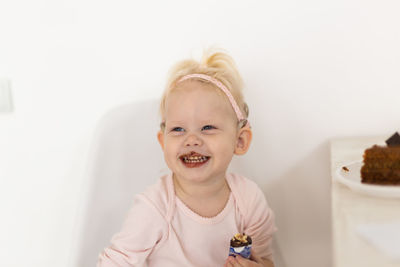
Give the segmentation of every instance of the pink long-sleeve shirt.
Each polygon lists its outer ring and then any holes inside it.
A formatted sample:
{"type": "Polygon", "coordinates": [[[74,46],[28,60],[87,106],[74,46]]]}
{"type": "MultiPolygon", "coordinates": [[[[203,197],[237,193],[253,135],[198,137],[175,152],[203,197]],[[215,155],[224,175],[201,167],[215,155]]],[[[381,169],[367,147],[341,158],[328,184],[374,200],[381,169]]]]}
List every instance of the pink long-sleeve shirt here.
{"type": "Polygon", "coordinates": [[[177,266],[222,267],[229,253],[230,240],[234,234],[243,232],[252,237],[253,242],[252,249],[261,257],[272,259],[272,252],[271,248],[272,234],[276,231],[273,212],[269,207],[261,190],[254,182],[242,176],[234,174],[227,174],[226,178],[231,191],[229,199],[224,209],[217,216],[210,218],[202,217],[188,208],[175,194],[172,175],[167,175],[161,178],[158,183],[150,187],[145,192],[135,196],[133,206],[129,212],[120,232],[112,236],[111,245],[100,254],[97,267],[129,267],[133,266],[164,267],[177,266]]]}

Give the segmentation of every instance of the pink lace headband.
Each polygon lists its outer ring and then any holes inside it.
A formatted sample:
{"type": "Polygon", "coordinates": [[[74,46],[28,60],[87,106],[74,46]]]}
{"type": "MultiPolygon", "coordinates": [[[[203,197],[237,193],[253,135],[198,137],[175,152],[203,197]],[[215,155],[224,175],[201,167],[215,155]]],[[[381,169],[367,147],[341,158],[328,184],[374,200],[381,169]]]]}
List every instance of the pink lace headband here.
{"type": "Polygon", "coordinates": [[[243,115],[237,103],[232,95],[225,85],[220,81],[212,77],[205,74],[189,74],[184,76],[177,81],[177,83],[179,83],[188,79],[195,78],[197,78],[205,80],[210,82],[215,85],[225,93],[229,100],[236,114],[237,118],[239,122],[245,121],[247,122],[243,126],[247,125],[250,126],[248,121],[243,115]]]}

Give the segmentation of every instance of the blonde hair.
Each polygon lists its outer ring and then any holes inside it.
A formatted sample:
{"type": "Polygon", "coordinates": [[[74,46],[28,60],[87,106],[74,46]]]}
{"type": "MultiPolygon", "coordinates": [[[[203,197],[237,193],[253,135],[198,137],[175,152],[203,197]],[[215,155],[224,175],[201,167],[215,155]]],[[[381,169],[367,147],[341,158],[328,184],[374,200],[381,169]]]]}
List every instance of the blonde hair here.
{"type": "Polygon", "coordinates": [[[223,83],[231,93],[245,117],[247,119],[249,112],[248,107],[244,100],[242,92],[243,88],[243,82],[232,57],[231,57],[225,52],[220,49],[213,48],[204,51],[201,61],[199,62],[193,59],[189,59],[180,61],[173,66],[169,72],[167,82],[160,104],[161,128],[163,128],[166,99],[173,89],[176,88],[177,82],[184,76],[191,74],[204,74],[212,77],[223,83]]]}

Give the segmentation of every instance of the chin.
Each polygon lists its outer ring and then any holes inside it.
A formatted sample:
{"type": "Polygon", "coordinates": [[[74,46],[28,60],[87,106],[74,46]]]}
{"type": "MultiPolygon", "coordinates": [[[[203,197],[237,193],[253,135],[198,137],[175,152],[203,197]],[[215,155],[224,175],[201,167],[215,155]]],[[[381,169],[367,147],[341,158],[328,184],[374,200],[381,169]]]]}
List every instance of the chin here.
{"type": "Polygon", "coordinates": [[[201,183],[209,181],[216,177],[221,177],[225,178],[225,172],[216,174],[205,173],[203,172],[202,174],[200,170],[193,170],[192,168],[192,170],[181,172],[173,172],[180,176],[180,178],[190,182],[201,183]]]}
{"type": "Polygon", "coordinates": [[[196,182],[200,183],[206,181],[210,179],[210,176],[206,175],[194,174],[191,175],[190,173],[181,174],[183,173],[177,173],[177,175],[181,178],[179,179],[184,179],[184,180],[192,182],[196,182]]]}

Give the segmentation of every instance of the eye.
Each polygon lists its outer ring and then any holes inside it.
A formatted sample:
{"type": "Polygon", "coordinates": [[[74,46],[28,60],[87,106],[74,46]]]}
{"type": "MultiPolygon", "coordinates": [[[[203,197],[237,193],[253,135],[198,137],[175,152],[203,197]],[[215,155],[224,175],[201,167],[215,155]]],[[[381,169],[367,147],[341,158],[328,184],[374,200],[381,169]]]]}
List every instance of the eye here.
{"type": "Polygon", "coordinates": [[[207,126],[203,126],[202,131],[205,130],[210,130],[215,129],[217,128],[211,125],[205,125],[207,126]]]}
{"type": "Polygon", "coordinates": [[[171,132],[182,132],[185,130],[181,127],[175,127],[171,129],[171,132]]]}

